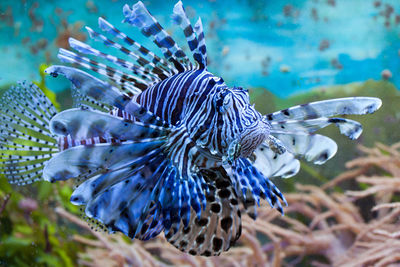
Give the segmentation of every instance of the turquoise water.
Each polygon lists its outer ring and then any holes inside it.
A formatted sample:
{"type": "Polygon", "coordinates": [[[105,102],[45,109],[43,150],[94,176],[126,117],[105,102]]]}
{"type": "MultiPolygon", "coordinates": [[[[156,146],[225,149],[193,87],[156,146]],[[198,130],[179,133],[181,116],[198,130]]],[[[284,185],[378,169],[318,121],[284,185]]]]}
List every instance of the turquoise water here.
{"type": "MultiPolygon", "coordinates": [[[[370,79],[381,79],[381,72],[387,68],[393,75],[390,80],[400,87],[399,67],[400,29],[400,1],[328,0],[258,1],[254,0],[212,1],[200,1],[186,0],[184,4],[193,22],[201,15],[204,24],[211,71],[222,77],[228,84],[249,87],[265,87],[281,97],[318,86],[326,86],[370,79]]],[[[120,1],[102,0],[96,1],[78,0],[74,1],[44,0],[37,1],[23,0],[19,1],[4,0],[0,1],[0,85],[11,83],[22,79],[35,80],[39,79],[38,66],[42,63],[59,63],[56,57],[58,46],[65,45],[65,41],[68,36],[85,36],[84,24],[96,29],[98,16],[103,16],[123,30],[128,32],[133,38],[158,51],[153,44],[143,38],[139,31],[127,25],[121,25],[122,15],[122,7],[125,3],[132,4],[137,1],[120,1]]],[[[180,29],[171,22],[171,13],[175,1],[144,1],[149,9],[182,46],[186,48],[185,41],[180,29]]],[[[48,82],[51,89],[58,91],[68,88],[68,83],[48,78],[48,82]]]]}

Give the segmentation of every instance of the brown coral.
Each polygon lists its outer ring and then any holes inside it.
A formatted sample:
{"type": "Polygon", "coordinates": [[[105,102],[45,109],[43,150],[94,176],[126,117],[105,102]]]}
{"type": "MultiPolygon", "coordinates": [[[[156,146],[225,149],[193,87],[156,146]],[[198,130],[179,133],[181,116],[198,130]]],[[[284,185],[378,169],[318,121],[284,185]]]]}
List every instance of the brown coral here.
{"type": "Polygon", "coordinates": [[[78,235],[74,236],[75,241],[87,245],[86,251],[80,255],[80,264],[87,266],[169,266],[173,265],[202,266],[289,266],[301,264],[309,266],[386,266],[400,263],[400,202],[394,202],[400,190],[400,142],[389,147],[378,143],[375,148],[358,147],[366,155],[351,161],[345,166],[350,169],[321,187],[297,184],[295,193],[285,194],[289,204],[283,217],[264,202],[259,209],[258,219],[254,221],[246,216],[243,220],[243,233],[239,243],[229,251],[218,257],[195,257],[178,251],[166,242],[164,237],[160,236],[148,242],[128,241],[120,234],[110,235],[94,231],[83,221],[60,208],[57,209],[57,213],[92,233],[95,239],[91,239],[78,235]],[[342,193],[338,184],[350,180],[355,181],[362,190],[348,190],[342,193]],[[359,204],[361,200],[367,200],[372,209],[359,204]]]}

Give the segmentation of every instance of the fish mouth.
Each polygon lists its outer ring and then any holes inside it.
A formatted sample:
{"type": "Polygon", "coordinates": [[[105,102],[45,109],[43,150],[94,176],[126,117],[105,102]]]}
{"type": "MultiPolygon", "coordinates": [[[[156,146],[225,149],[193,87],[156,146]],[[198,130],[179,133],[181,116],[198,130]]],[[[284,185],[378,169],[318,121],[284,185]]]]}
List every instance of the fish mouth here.
{"type": "Polygon", "coordinates": [[[242,148],[240,141],[237,139],[236,139],[230,143],[228,147],[228,149],[225,155],[223,155],[222,160],[223,165],[232,165],[232,164],[235,160],[241,156],[241,152],[242,148]]]}

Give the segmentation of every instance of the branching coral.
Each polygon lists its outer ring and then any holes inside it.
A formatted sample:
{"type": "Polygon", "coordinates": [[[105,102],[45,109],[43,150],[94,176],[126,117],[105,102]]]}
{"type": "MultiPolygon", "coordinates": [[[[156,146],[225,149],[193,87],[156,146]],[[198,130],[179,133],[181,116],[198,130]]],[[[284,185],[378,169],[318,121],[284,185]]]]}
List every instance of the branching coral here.
{"type": "Polygon", "coordinates": [[[289,204],[284,217],[264,203],[259,208],[258,220],[254,221],[247,216],[243,217],[243,234],[238,244],[229,251],[218,257],[194,257],[180,252],[168,244],[162,236],[148,242],[128,241],[120,234],[110,235],[94,231],[83,221],[60,208],[56,210],[58,214],[92,233],[95,239],[74,235],[74,240],[87,246],[86,251],[80,255],[80,264],[87,266],[164,266],[176,265],[195,266],[283,266],[305,265],[322,266],[386,266],[400,263],[400,202],[396,202],[400,188],[400,142],[389,147],[378,143],[375,148],[358,147],[366,155],[351,161],[345,166],[350,169],[321,187],[296,184],[296,193],[285,194],[289,204]],[[349,190],[341,193],[337,184],[350,180],[356,181],[361,190],[349,190]],[[361,199],[367,199],[372,209],[359,204],[361,199]]]}

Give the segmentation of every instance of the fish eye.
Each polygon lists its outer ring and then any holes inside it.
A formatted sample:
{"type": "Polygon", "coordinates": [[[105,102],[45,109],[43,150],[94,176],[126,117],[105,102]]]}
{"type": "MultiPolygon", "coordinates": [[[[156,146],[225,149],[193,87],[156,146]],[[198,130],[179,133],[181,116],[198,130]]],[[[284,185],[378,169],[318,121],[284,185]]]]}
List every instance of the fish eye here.
{"type": "Polygon", "coordinates": [[[247,88],[244,88],[240,86],[235,86],[234,89],[241,91],[243,91],[247,93],[249,92],[247,88]]]}
{"type": "Polygon", "coordinates": [[[244,101],[250,102],[249,91],[247,88],[245,88],[238,86],[234,86],[233,89],[235,94],[239,96],[241,99],[242,97],[244,101]]]}
{"type": "Polygon", "coordinates": [[[225,89],[220,91],[216,94],[214,104],[218,111],[218,112],[223,113],[229,108],[232,102],[232,94],[229,90],[225,89]]]}

